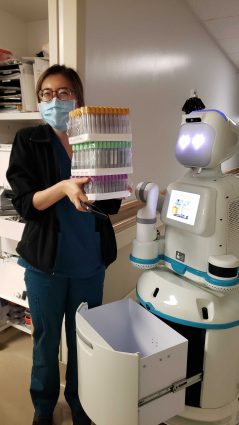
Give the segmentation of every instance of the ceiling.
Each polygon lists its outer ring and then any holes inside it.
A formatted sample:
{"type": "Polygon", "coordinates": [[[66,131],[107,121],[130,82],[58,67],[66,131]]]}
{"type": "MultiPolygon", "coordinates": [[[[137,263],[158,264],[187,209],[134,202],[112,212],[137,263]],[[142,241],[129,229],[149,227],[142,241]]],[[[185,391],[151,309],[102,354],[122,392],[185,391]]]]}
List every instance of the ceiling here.
{"type": "Polygon", "coordinates": [[[26,22],[30,22],[35,21],[48,19],[48,0],[0,0],[0,9],[11,14],[16,16],[26,22]]]}
{"type": "Polygon", "coordinates": [[[226,55],[236,67],[239,71],[239,0],[186,0],[189,5],[203,26],[214,39],[226,55]]]}
{"type": "MultiPolygon", "coordinates": [[[[214,39],[218,45],[239,71],[239,0],[186,0],[189,6],[192,10],[194,14],[208,32],[214,39]]],[[[31,22],[37,20],[41,20],[48,19],[48,0],[0,0],[0,9],[3,10],[20,18],[26,22],[31,22]]]]}

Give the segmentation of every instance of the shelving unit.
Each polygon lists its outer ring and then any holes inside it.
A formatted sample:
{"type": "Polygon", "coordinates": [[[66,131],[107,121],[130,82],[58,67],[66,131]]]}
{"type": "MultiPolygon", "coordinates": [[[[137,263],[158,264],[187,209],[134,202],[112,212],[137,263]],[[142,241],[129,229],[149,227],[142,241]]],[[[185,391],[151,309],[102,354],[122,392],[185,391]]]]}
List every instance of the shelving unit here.
{"type": "Polygon", "coordinates": [[[4,325],[0,326],[0,332],[10,327],[13,327],[17,329],[30,335],[31,335],[31,329],[28,329],[25,325],[21,325],[13,323],[9,321],[7,321],[4,325]]]}
{"type": "MultiPolygon", "coordinates": [[[[0,260],[0,273],[1,277],[0,290],[0,298],[12,303],[16,304],[22,307],[29,308],[27,299],[21,299],[22,295],[26,289],[25,290],[24,275],[24,269],[16,264],[16,262],[12,261],[4,260],[0,260]]],[[[0,324],[0,331],[1,331],[10,326],[14,327],[22,331],[30,334],[31,330],[27,328],[24,324],[18,324],[13,322],[9,320],[5,320],[7,321],[1,326],[0,324]]]]}
{"type": "MultiPolygon", "coordinates": [[[[17,264],[17,254],[15,249],[18,242],[21,238],[24,224],[13,220],[8,220],[3,211],[2,215],[0,215],[0,299],[8,301],[24,308],[29,308],[24,279],[24,269],[17,264]]],[[[1,41],[2,47],[7,46],[13,53],[14,58],[23,64],[23,55],[27,57],[23,67],[25,71],[30,70],[26,63],[33,63],[33,72],[35,62],[39,65],[40,58],[35,58],[36,53],[40,51],[42,44],[49,41],[49,35],[47,30],[48,24],[48,11],[47,4],[42,5],[42,11],[45,7],[45,15],[42,14],[40,20],[35,19],[34,10],[33,11],[32,21],[35,29],[34,37],[25,37],[29,32],[25,32],[29,23],[21,18],[21,5],[16,5],[12,19],[12,26],[11,23],[11,12],[8,13],[8,17],[6,25],[3,18],[1,19],[2,33],[1,41]],[[9,41],[8,27],[13,27],[19,12],[19,25],[9,41]]],[[[13,142],[16,132],[20,129],[25,127],[38,125],[41,121],[41,116],[39,112],[23,112],[14,110],[0,111],[0,144],[9,145],[13,142]]],[[[2,331],[10,326],[14,327],[26,333],[30,334],[31,330],[23,324],[14,323],[16,320],[11,321],[7,315],[8,305],[6,307],[6,315],[3,301],[2,318],[0,313],[0,331],[2,331]]],[[[9,189],[4,179],[9,159],[10,152],[3,149],[0,165],[0,188],[9,189]]],[[[20,84],[21,94],[25,93],[25,100],[29,100],[29,94],[34,95],[34,86],[35,78],[31,88],[31,93],[26,89],[30,89],[29,79],[25,80],[26,85],[20,84]]],[[[29,111],[37,111],[37,105],[25,109],[29,111]]],[[[38,65],[35,70],[40,72],[38,65]]],[[[39,77],[35,72],[33,77],[39,77]]],[[[0,8],[0,15],[4,16],[0,8]]]]}
{"type": "MultiPolygon", "coordinates": [[[[0,277],[0,298],[9,303],[10,309],[10,302],[25,309],[29,309],[24,279],[24,269],[17,264],[17,254],[15,249],[17,244],[20,239],[24,228],[24,224],[18,221],[13,217],[3,216],[0,216],[0,277]]],[[[39,112],[23,112],[15,111],[4,111],[0,113],[0,142],[2,146],[10,146],[17,130],[24,127],[38,125],[41,121],[41,116],[39,112]]],[[[0,323],[0,332],[11,326],[25,333],[31,334],[31,330],[24,324],[17,323],[8,316],[8,305],[0,323]]],[[[1,152],[1,159],[0,186],[10,190],[5,179],[5,173],[8,166],[10,152],[7,148],[1,152]]]]}
{"type": "MultiPolygon", "coordinates": [[[[17,243],[20,239],[24,228],[24,224],[13,220],[9,220],[10,217],[6,216],[4,217],[0,217],[0,247],[1,255],[6,252],[10,257],[4,257],[0,259],[0,298],[9,302],[25,308],[29,308],[28,302],[25,291],[26,291],[24,280],[24,269],[17,264],[17,260],[15,248],[17,243]]],[[[6,321],[0,323],[0,332],[11,326],[29,334],[31,333],[31,330],[27,328],[24,324],[19,324],[9,321],[6,316],[6,321]]]]}
{"type": "Polygon", "coordinates": [[[8,270],[4,270],[4,265],[0,265],[0,272],[3,276],[2,281],[0,288],[0,298],[4,299],[8,301],[16,304],[23,307],[29,308],[28,301],[19,297],[25,289],[24,279],[23,275],[24,273],[24,269],[19,267],[16,263],[15,268],[13,263],[9,264],[8,270]],[[13,280],[12,277],[16,279],[12,284],[12,288],[9,289],[10,284],[13,280]],[[8,272],[9,276],[6,276],[8,272]]]}
{"type": "Polygon", "coordinates": [[[28,329],[25,325],[21,325],[15,324],[11,322],[11,327],[13,327],[30,335],[31,335],[31,329],[28,329]]]}
{"type": "Polygon", "coordinates": [[[37,120],[41,120],[41,116],[39,112],[4,112],[0,113],[0,121],[22,121],[37,120]]]}
{"type": "MultiPolygon", "coordinates": [[[[41,17],[37,8],[31,8],[32,18],[32,23],[34,23],[34,36],[33,38],[28,30],[29,26],[29,22],[25,22],[22,17],[22,7],[21,2],[16,2],[11,26],[11,10],[8,14],[8,19],[5,24],[2,18],[1,22],[2,26],[1,47],[7,46],[14,54],[18,58],[26,56],[25,61],[31,61],[35,60],[35,54],[40,51],[43,44],[49,42],[50,66],[56,63],[66,63],[71,67],[75,69],[83,69],[81,62],[81,55],[77,55],[78,51],[77,47],[72,48],[72,42],[76,47],[76,34],[83,30],[83,26],[78,23],[82,21],[82,12],[81,8],[77,8],[76,2],[63,1],[62,5],[64,12],[62,16],[66,13],[78,17],[73,24],[59,17],[57,7],[57,2],[49,0],[48,2],[42,2],[41,7],[41,17]],[[9,39],[9,28],[14,26],[15,20],[19,13],[19,21],[22,20],[22,24],[9,39]],[[25,28],[26,26],[28,36],[26,39],[25,35],[25,28]],[[59,47],[59,37],[62,43],[59,47]],[[62,37],[63,33],[68,35],[62,37]]],[[[5,112],[0,114],[0,144],[11,144],[17,131],[21,128],[36,125],[42,122],[41,117],[39,112],[5,112]]],[[[0,251],[2,246],[11,247],[10,251],[14,250],[17,243],[17,238],[14,231],[9,228],[5,233],[4,237],[0,235],[0,251]],[[8,231],[10,232],[14,239],[10,239],[8,231]]],[[[0,297],[4,295],[4,299],[12,298],[9,293],[13,280],[4,293],[0,290],[0,297]]],[[[1,269],[0,271],[0,288],[2,283],[1,269]]],[[[19,329],[29,332],[20,326],[19,329]]],[[[2,232],[5,226],[2,222],[2,232]]],[[[20,299],[14,301],[21,303],[20,299]]],[[[13,221],[10,227],[14,226],[13,221]]],[[[28,10],[28,20],[30,12],[28,10]]],[[[0,332],[2,328],[0,325],[0,332]]]]}
{"type": "Polygon", "coordinates": [[[22,128],[34,126],[39,124],[43,122],[41,116],[39,112],[0,112],[0,144],[10,144],[13,142],[16,132],[22,128]]]}

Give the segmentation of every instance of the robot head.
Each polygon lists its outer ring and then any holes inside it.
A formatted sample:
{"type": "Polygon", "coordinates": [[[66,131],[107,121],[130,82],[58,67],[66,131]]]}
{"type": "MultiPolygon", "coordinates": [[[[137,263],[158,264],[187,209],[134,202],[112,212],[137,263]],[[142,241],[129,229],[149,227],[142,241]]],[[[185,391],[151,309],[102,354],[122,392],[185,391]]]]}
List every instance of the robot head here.
{"type": "Polygon", "coordinates": [[[176,146],[176,157],[179,162],[186,167],[194,168],[195,167],[212,169],[219,165],[234,154],[238,147],[239,126],[224,114],[220,111],[216,110],[206,110],[194,111],[189,114],[183,116],[183,119],[176,146]]]}

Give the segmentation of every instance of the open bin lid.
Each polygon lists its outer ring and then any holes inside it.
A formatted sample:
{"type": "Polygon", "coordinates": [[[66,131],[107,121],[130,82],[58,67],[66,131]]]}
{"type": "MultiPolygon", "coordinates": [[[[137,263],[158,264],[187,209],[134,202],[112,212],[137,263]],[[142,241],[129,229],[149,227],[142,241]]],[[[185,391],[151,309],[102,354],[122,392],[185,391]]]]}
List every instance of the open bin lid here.
{"type": "Polygon", "coordinates": [[[181,394],[166,396],[167,402],[164,409],[162,400],[152,402],[153,410],[149,415],[149,405],[138,408],[139,399],[161,389],[179,379],[185,378],[186,374],[187,350],[187,340],[159,319],[131,299],[125,299],[88,310],[87,304],[81,304],[76,313],[79,387],[79,394],[82,405],[89,417],[98,425],[138,425],[155,425],[175,415],[184,409],[184,391],[180,391],[181,394]]]}

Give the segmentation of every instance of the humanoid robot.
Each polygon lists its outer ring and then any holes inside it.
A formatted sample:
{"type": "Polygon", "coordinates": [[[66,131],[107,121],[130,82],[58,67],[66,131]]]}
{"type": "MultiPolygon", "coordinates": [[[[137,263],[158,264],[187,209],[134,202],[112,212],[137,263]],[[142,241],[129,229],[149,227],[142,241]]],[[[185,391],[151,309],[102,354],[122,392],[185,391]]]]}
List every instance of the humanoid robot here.
{"type": "Polygon", "coordinates": [[[222,174],[221,164],[239,149],[239,127],[221,111],[205,109],[184,114],[176,146],[176,159],[189,170],[184,177],[169,185],[165,197],[160,194],[158,186],[153,183],[140,183],[136,188],[136,197],[147,204],[137,213],[137,233],[132,248],[131,261],[133,265],[144,270],[137,283],[137,296],[142,305],[188,339],[187,378],[202,372],[203,380],[187,388],[186,392],[185,409],[182,414],[167,421],[168,425],[234,425],[239,424],[239,267],[239,179],[236,175],[222,174]],[[164,237],[158,234],[156,226],[157,209],[161,213],[160,217],[165,229],[164,237]]]}

